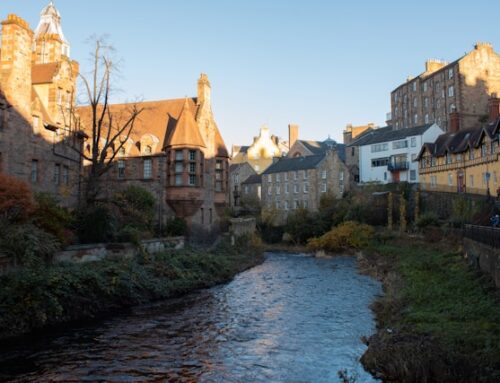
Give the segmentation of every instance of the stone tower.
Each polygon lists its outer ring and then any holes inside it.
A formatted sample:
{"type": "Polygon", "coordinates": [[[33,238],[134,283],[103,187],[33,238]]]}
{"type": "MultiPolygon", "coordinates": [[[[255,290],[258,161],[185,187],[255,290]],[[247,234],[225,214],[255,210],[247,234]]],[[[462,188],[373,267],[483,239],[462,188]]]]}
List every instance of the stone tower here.
{"type": "Polygon", "coordinates": [[[14,14],[10,14],[2,23],[0,67],[0,81],[1,87],[8,100],[26,120],[30,120],[31,90],[31,57],[33,33],[25,20],[14,14]]]}

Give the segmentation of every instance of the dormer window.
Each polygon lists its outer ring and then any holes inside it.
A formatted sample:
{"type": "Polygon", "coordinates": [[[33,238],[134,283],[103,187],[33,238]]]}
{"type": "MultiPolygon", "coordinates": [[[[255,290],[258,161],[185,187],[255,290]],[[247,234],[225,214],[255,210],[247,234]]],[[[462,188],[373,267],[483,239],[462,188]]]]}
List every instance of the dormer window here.
{"type": "Polygon", "coordinates": [[[152,153],[152,149],[151,145],[146,145],[144,149],[144,154],[147,155],[151,155],[152,153]]]}
{"type": "Polygon", "coordinates": [[[125,147],[120,147],[122,148],[119,148],[118,152],[119,156],[125,156],[126,154],[126,152],[125,147]]]}

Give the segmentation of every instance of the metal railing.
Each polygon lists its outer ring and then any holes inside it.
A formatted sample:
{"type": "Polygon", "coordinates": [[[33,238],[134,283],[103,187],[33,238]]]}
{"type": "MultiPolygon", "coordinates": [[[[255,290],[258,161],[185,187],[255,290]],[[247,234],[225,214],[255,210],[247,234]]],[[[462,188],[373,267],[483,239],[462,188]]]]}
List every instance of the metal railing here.
{"type": "Polygon", "coordinates": [[[464,237],[487,245],[494,248],[500,249],[500,228],[472,225],[465,225],[464,232],[464,237]]]}
{"type": "Polygon", "coordinates": [[[401,161],[401,162],[388,163],[388,170],[391,171],[405,170],[409,169],[409,162],[401,161]]]}

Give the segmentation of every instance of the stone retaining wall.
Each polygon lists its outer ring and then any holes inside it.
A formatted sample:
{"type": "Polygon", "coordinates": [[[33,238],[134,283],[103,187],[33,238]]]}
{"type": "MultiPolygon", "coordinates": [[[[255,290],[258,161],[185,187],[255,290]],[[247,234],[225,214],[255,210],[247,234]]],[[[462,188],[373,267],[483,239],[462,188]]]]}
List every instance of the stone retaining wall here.
{"type": "Polygon", "coordinates": [[[230,228],[231,236],[238,237],[255,233],[256,229],[256,218],[233,218],[229,220],[231,224],[230,228]]]}
{"type": "Polygon", "coordinates": [[[490,275],[494,281],[497,288],[500,288],[500,250],[484,244],[475,241],[468,238],[464,238],[463,241],[466,258],[469,264],[490,275]]]}

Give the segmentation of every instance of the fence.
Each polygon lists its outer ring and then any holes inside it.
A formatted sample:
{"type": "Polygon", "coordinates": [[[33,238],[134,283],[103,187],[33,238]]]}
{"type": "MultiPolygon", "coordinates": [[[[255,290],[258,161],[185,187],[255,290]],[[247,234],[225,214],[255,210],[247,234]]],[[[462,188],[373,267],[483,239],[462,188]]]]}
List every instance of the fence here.
{"type": "Polygon", "coordinates": [[[472,225],[465,225],[464,237],[472,240],[478,242],[485,244],[491,247],[496,249],[500,249],[500,228],[472,225]]]}

